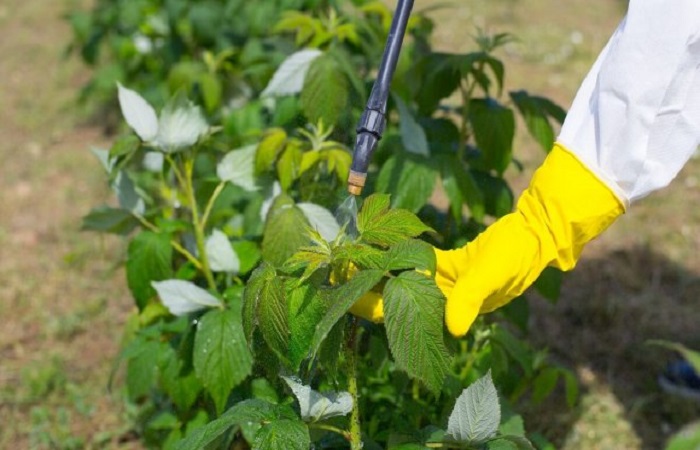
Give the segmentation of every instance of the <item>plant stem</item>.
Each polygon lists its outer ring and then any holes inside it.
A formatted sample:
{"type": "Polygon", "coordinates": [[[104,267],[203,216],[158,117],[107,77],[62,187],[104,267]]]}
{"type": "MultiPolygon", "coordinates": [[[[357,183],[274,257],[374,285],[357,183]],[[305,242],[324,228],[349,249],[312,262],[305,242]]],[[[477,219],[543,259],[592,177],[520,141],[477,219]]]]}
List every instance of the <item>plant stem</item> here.
{"type": "MultiPolygon", "coordinates": [[[[174,239],[170,239],[170,243],[174,249],[182,255],[195,266],[198,270],[202,270],[202,265],[199,260],[178,242],[174,239]]],[[[160,233],[161,231],[156,225],[150,222],[145,218],[137,214],[134,214],[138,221],[146,228],[151,231],[156,233],[160,233]]]]}
{"type": "Polygon", "coordinates": [[[200,217],[196,199],[194,191],[193,182],[194,158],[189,157],[185,160],[184,165],[185,172],[184,180],[185,184],[184,187],[191,209],[195,238],[201,264],[201,269],[211,289],[216,292],[217,290],[213,275],[209,266],[208,258],[206,253],[204,233],[204,227],[200,217]]]}
{"type": "Polygon", "coordinates": [[[223,190],[226,184],[222,180],[217,186],[213,192],[206,206],[203,214],[201,220],[201,224],[203,229],[205,229],[214,204],[216,200],[223,190]]]}
{"type": "Polygon", "coordinates": [[[308,427],[312,428],[332,432],[342,436],[349,441],[350,439],[350,433],[346,430],[340,429],[340,428],[325,424],[312,423],[308,427]]]}
{"type": "Polygon", "coordinates": [[[351,317],[350,332],[346,344],[345,354],[348,373],[348,391],[351,395],[353,401],[350,422],[349,438],[351,450],[361,450],[362,446],[361,429],[360,424],[359,395],[357,381],[357,350],[356,346],[357,324],[357,318],[351,317]]]}

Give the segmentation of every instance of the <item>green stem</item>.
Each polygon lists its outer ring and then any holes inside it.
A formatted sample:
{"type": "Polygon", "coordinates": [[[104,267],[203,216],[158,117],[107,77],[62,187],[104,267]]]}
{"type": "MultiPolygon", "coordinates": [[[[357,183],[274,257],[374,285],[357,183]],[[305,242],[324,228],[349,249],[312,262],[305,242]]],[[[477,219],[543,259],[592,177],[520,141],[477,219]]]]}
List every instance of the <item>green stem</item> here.
{"type": "MultiPolygon", "coordinates": [[[[171,246],[179,253],[182,255],[195,266],[198,270],[202,270],[202,265],[199,260],[178,242],[174,239],[171,239],[170,242],[171,246]]],[[[138,221],[146,228],[151,231],[156,233],[160,233],[161,231],[156,225],[150,222],[145,218],[137,214],[134,214],[138,221]]]]}
{"type": "Polygon", "coordinates": [[[185,181],[184,187],[191,209],[195,238],[201,264],[201,269],[206,279],[211,290],[216,293],[217,289],[213,274],[209,266],[208,258],[206,252],[205,244],[204,227],[200,217],[193,185],[194,158],[187,158],[185,161],[184,181],[185,181]]]}
{"type": "Polygon", "coordinates": [[[214,204],[216,200],[223,190],[226,184],[222,180],[217,186],[213,192],[206,206],[203,214],[201,220],[201,224],[203,229],[205,229],[214,204]]]}
{"type": "Polygon", "coordinates": [[[350,433],[346,430],[340,429],[340,428],[325,424],[312,423],[308,427],[312,428],[332,432],[342,436],[349,441],[350,439],[350,433]]]}
{"type": "Polygon", "coordinates": [[[359,395],[357,380],[357,350],[356,346],[357,326],[357,319],[352,316],[350,330],[346,345],[345,354],[348,373],[348,391],[351,395],[353,403],[350,420],[349,440],[351,450],[362,450],[361,428],[360,424],[359,395]]]}

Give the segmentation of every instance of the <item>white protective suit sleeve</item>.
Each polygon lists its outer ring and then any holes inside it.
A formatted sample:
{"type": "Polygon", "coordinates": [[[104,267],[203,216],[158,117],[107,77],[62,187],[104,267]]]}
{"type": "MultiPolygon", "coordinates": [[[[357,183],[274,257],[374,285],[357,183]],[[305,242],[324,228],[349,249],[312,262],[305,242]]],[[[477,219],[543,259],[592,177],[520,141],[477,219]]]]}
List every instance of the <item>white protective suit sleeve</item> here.
{"type": "Polygon", "coordinates": [[[700,142],[700,0],[631,0],[627,14],[605,47],[579,89],[557,141],[573,153],[614,192],[625,205],[669,184],[693,154],[700,142]]]}

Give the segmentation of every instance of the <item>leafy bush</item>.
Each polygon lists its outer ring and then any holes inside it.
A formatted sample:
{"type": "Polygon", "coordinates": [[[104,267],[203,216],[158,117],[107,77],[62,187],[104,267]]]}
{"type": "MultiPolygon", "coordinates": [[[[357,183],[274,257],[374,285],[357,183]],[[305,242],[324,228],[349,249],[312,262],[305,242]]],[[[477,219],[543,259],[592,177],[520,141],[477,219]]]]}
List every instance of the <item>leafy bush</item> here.
{"type": "MultiPolygon", "coordinates": [[[[387,128],[372,165],[367,190],[378,192],[364,200],[356,222],[337,219],[332,212],[343,200],[351,155],[348,148],[388,31],[390,12],[380,1],[327,2],[279,1],[264,4],[236,1],[141,1],[135,2],[99,2],[92,12],[71,15],[84,56],[99,68],[87,92],[102,85],[113,96],[115,77],[163,107],[159,114],[138,92],[119,85],[117,99],[131,131],[117,138],[110,150],[96,150],[118,199],[118,206],[98,206],[84,218],[84,229],[123,235],[127,241],[126,278],[138,309],[126,327],[127,342],[122,352],[128,397],[139,406],[138,428],[147,445],[171,448],[224,448],[233,441],[245,440],[255,448],[288,448],[291,441],[303,448],[312,440],[323,449],[377,445],[408,449],[435,444],[496,448],[531,448],[512,405],[529,393],[534,402],[545,398],[563,377],[569,402],[576,400],[576,382],[570,373],[546,363],[546,353],[532,349],[517,333],[527,329],[527,300],[519,298],[499,314],[511,323],[480,318],[466,339],[454,340],[443,333],[443,299],[432,278],[435,262],[430,244],[453,248],[478,234],[487,220],[510,212],[514,197],[502,174],[512,165],[516,112],[545,151],[553,142],[552,119],[561,121],[565,113],[549,100],[520,91],[503,95],[504,64],[493,53],[509,36],[479,36],[476,51],[465,54],[437,53],[430,49],[431,20],[419,14],[413,16],[393,86],[387,128]],[[358,299],[381,292],[384,297],[386,326],[360,321],[346,313],[358,299]],[[459,405],[481,398],[488,391],[484,417],[488,425],[477,435],[460,434],[466,423],[459,405]],[[98,49],[134,46],[139,32],[161,42],[147,56],[114,52],[105,64],[96,58],[98,49]],[[279,19],[270,35],[255,27],[254,15],[273,7],[279,19]],[[198,76],[178,78],[182,66],[202,63],[212,82],[198,76]],[[450,205],[446,212],[436,210],[429,200],[440,184],[450,205]],[[167,33],[149,36],[159,19],[168,24],[167,33]],[[108,66],[120,67],[113,79],[99,79],[108,66]],[[248,47],[260,49],[260,59],[244,57],[248,47]],[[491,380],[498,386],[504,415],[500,412],[491,380]],[[291,407],[289,390],[300,403],[291,407]],[[434,427],[447,424],[447,435],[434,427]]],[[[557,297],[559,273],[547,271],[538,284],[546,296],[557,297]]]]}

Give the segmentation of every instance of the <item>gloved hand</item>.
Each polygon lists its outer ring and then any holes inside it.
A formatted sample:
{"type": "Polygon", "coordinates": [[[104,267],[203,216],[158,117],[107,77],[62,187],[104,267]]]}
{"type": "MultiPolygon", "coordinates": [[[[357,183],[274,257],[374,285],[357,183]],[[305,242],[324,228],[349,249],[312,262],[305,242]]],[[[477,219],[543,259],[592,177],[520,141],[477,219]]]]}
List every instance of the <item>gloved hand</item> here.
{"type": "MultiPolygon", "coordinates": [[[[549,265],[565,270],[572,270],[585,244],[603,232],[624,210],[624,205],[603,182],[568,151],[559,145],[555,145],[543,164],[535,173],[528,188],[519,200],[515,211],[499,219],[477,238],[460,249],[448,251],[436,250],[437,262],[436,281],[446,298],[445,319],[449,332],[455,336],[465,335],[478,314],[493,311],[521,294],[534,282],[545,267],[549,265]]],[[[361,298],[351,310],[355,314],[376,321],[382,321],[381,297],[375,296],[361,298]]]]}

